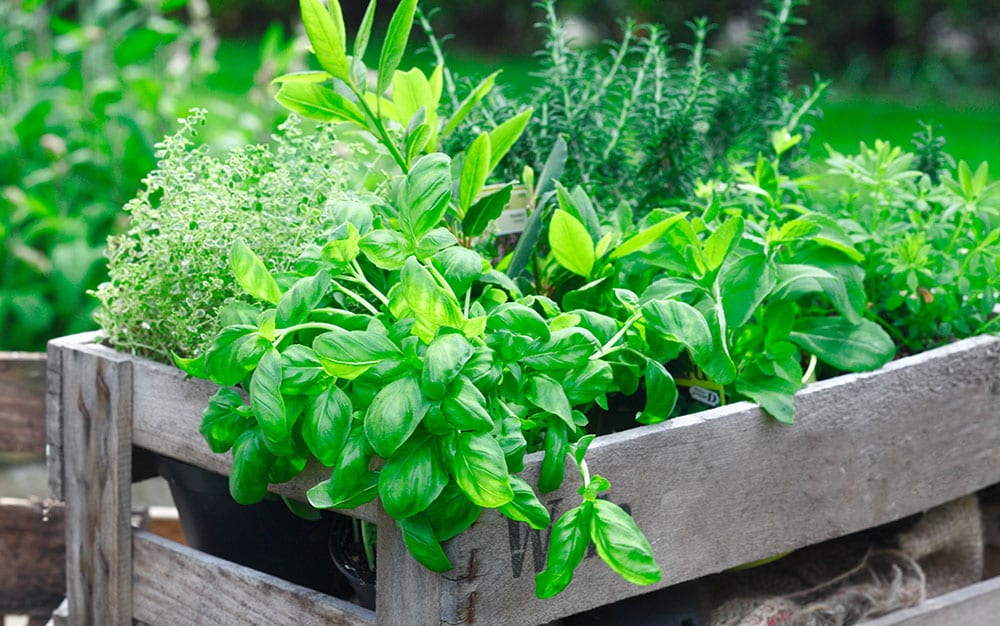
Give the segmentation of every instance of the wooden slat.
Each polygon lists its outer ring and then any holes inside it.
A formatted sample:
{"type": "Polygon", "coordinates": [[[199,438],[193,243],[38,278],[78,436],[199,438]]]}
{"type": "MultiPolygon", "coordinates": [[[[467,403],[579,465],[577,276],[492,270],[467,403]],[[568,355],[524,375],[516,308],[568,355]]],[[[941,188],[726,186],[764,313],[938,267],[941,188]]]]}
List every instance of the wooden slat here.
{"type": "Polygon", "coordinates": [[[62,389],[62,358],[68,346],[79,345],[79,335],[50,341],[47,347],[47,369],[45,399],[45,425],[46,441],[45,446],[48,476],[49,496],[56,500],[64,500],[63,486],[64,482],[62,389]]]}
{"type": "Polygon", "coordinates": [[[940,626],[944,625],[979,626],[987,626],[1000,622],[1000,578],[995,578],[934,598],[929,599],[917,606],[892,613],[877,619],[864,622],[861,626],[940,626]]]}
{"type": "Polygon", "coordinates": [[[63,439],[64,491],[66,505],[67,593],[71,623],[88,625],[123,624],[131,622],[131,442],[131,364],[127,355],[99,353],[92,346],[82,345],[61,354],[61,407],[63,439]]]}
{"type": "Polygon", "coordinates": [[[376,599],[376,614],[378,626],[396,626],[424,624],[457,624],[466,622],[456,619],[448,607],[442,607],[442,601],[449,599],[441,594],[443,577],[429,571],[414,560],[407,550],[394,520],[382,511],[379,519],[376,561],[379,572],[376,599]]]}
{"type": "Polygon", "coordinates": [[[271,626],[278,624],[349,626],[375,626],[374,613],[345,601],[316,592],[171,542],[145,531],[135,531],[133,540],[135,579],[133,587],[134,618],[153,625],[254,625],[271,626]]]}
{"type": "Polygon", "coordinates": [[[42,353],[10,352],[0,352],[0,431],[0,452],[10,452],[40,454],[44,451],[45,437],[44,404],[46,377],[46,355],[42,353]]]}
{"type": "Polygon", "coordinates": [[[43,502],[17,498],[0,498],[0,583],[0,614],[49,615],[65,596],[65,559],[64,508],[59,504],[47,505],[43,502]]]}
{"type": "MultiPolygon", "coordinates": [[[[749,403],[739,403],[663,423],[598,438],[588,452],[589,471],[607,477],[613,485],[607,495],[612,501],[629,506],[650,541],[664,573],[662,582],[648,589],[625,583],[594,555],[585,559],[567,590],[554,599],[541,601],[534,598],[535,555],[548,539],[489,511],[468,533],[453,540],[448,553],[459,568],[475,553],[480,564],[478,578],[470,583],[461,571],[449,576],[463,581],[444,588],[459,607],[474,601],[478,612],[498,624],[538,624],[583,610],[884,523],[924,510],[1000,481],[1000,339],[982,336],[894,362],[879,372],[843,376],[813,384],[796,396],[796,425],[782,426],[749,403]]],[[[568,465],[565,487],[543,498],[556,515],[579,502],[578,482],[568,465]]],[[[524,478],[533,483],[540,467],[541,456],[530,456],[524,478]]]]}

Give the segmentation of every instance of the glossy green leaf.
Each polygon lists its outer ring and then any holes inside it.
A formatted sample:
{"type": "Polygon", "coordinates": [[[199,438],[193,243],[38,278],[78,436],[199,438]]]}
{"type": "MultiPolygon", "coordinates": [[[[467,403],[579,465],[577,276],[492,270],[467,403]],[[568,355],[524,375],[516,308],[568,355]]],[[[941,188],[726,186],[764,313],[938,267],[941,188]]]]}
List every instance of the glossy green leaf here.
{"type": "Polygon", "coordinates": [[[562,385],[550,378],[542,374],[536,374],[528,378],[525,390],[525,398],[533,405],[549,413],[557,416],[565,422],[570,429],[574,427],[570,404],[562,385]]]}
{"type": "Polygon", "coordinates": [[[231,496],[240,504],[253,504],[263,499],[267,493],[268,481],[268,475],[275,460],[275,456],[268,451],[263,436],[258,429],[254,428],[246,431],[238,437],[232,449],[232,464],[229,476],[229,488],[231,496]]]}
{"type": "Polygon", "coordinates": [[[408,305],[415,315],[416,319],[412,332],[428,344],[437,334],[442,325],[451,328],[462,329],[464,318],[460,306],[455,297],[440,286],[423,266],[414,258],[410,256],[405,263],[400,275],[400,290],[408,305]]]}
{"type": "Polygon", "coordinates": [[[326,371],[333,377],[355,379],[369,369],[388,359],[401,359],[402,355],[394,343],[386,335],[368,331],[342,331],[338,330],[321,334],[314,339],[312,347],[326,371]]]}
{"type": "Polygon", "coordinates": [[[548,425],[544,437],[544,455],[538,483],[539,490],[544,493],[549,493],[559,488],[562,484],[565,472],[565,459],[569,449],[569,431],[566,423],[558,418],[553,417],[548,420],[548,425]]]}
{"type": "Polygon", "coordinates": [[[670,373],[657,361],[650,359],[647,363],[644,379],[646,394],[646,403],[643,412],[637,417],[637,421],[642,424],[652,424],[661,422],[669,418],[676,404],[678,393],[676,384],[670,373]]]}
{"type": "Polygon", "coordinates": [[[345,442],[340,456],[330,479],[310,489],[307,495],[311,504],[319,508],[352,508],[371,501],[377,496],[378,475],[368,469],[373,452],[365,434],[363,425],[359,421],[355,421],[345,442]]]}
{"type": "Polygon", "coordinates": [[[466,432],[457,435],[455,439],[452,472],[458,485],[473,503],[483,507],[496,508],[510,502],[514,497],[502,449],[489,434],[466,432]]]}
{"type": "Polygon", "coordinates": [[[391,271],[399,270],[403,265],[407,257],[413,254],[413,244],[407,238],[397,231],[385,229],[373,230],[362,237],[359,242],[359,248],[366,258],[379,268],[391,271]]]}
{"type": "Polygon", "coordinates": [[[467,150],[462,169],[459,186],[459,205],[463,216],[473,204],[477,196],[485,183],[490,172],[490,159],[491,153],[490,136],[484,132],[475,139],[467,150]]]}
{"type": "Polygon", "coordinates": [[[440,460],[435,444],[430,435],[425,433],[415,435],[406,441],[388,458],[379,475],[379,493],[382,504],[386,512],[395,519],[402,519],[410,517],[427,509],[443,490],[449,479],[447,470],[440,460]]]}
{"type": "Polygon", "coordinates": [[[405,52],[413,23],[417,0],[401,0],[391,18],[381,52],[378,69],[377,94],[385,93],[405,52]]]}
{"type": "Polygon", "coordinates": [[[286,408],[284,399],[280,391],[281,385],[281,356],[272,346],[261,358],[251,378],[250,385],[250,404],[269,449],[276,455],[292,454],[291,440],[292,428],[294,424],[293,417],[286,408]]]}
{"type": "Polygon", "coordinates": [[[661,236],[678,221],[686,219],[687,213],[681,213],[654,224],[642,230],[624,241],[609,253],[609,258],[613,259],[617,259],[639,251],[663,237],[661,236]]]}
{"type": "Polygon", "coordinates": [[[548,341],[551,337],[551,332],[544,318],[533,309],[520,303],[511,302],[502,304],[489,313],[487,321],[487,327],[493,330],[507,330],[513,333],[522,335],[543,341],[548,341]]]}
{"type": "Polygon", "coordinates": [[[436,112],[436,104],[433,100],[430,85],[427,78],[419,68],[413,68],[405,72],[396,71],[392,79],[392,98],[395,109],[396,120],[405,128],[418,112],[422,111],[425,123],[432,127],[436,126],[437,121],[436,112]]]}
{"type": "Polygon", "coordinates": [[[705,263],[709,272],[713,272],[720,268],[734,248],[738,245],[743,235],[744,227],[744,220],[739,217],[732,217],[717,228],[704,243],[703,250],[705,263]]]}
{"type": "Polygon", "coordinates": [[[246,244],[242,239],[237,239],[232,246],[229,259],[231,269],[237,282],[245,292],[254,297],[276,305],[281,298],[281,291],[273,277],[260,259],[246,244]]]}
{"type": "Polygon", "coordinates": [[[452,565],[445,554],[439,540],[435,535],[429,519],[422,515],[418,515],[413,517],[396,521],[402,533],[403,540],[410,554],[420,563],[430,570],[436,572],[446,572],[452,569],[452,565]]]}
{"type": "Polygon", "coordinates": [[[334,231],[334,236],[321,248],[321,257],[326,261],[333,264],[343,266],[348,264],[355,260],[359,253],[360,249],[359,243],[360,237],[357,227],[352,222],[347,222],[334,231]]]}
{"type": "Polygon", "coordinates": [[[474,504],[454,482],[449,482],[424,514],[431,523],[435,535],[441,542],[446,541],[466,531],[478,518],[482,508],[474,504]]]}
{"type": "Polygon", "coordinates": [[[662,576],[662,571],[656,563],[651,546],[631,516],[620,507],[610,501],[598,499],[593,502],[593,508],[589,526],[589,534],[598,554],[607,565],[626,580],[638,585],[649,585],[659,581],[662,576]]]}
{"type": "Polygon", "coordinates": [[[430,230],[417,241],[415,254],[418,260],[423,261],[435,255],[444,250],[457,245],[458,243],[457,239],[453,233],[445,227],[438,227],[430,230]]]}
{"type": "Polygon", "coordinates": [[[277,307],[275,323],[277,328],[283,329],[306,321],[310,313],[322,303],[329,287],[330,280],[329,275],[324,272],[318,274],[302,278],[295,282],[280,298],[277,307]]]}
{"type": "Polygon", "coordinates": [[[433,134],[433,127],[427,123],[420,124],[407,135],[405,149],[407,162],[409,163],[416,159],[419,154],[424,151],[431,142],[433,134]]]}
{"type": "Polygon", "coordinates": [[[478,252],[461,246],[452,246],[436,253],[430,259],[431,263],[445,279],[452,291],[457,295],[465,294],[476,280],[480,278],[489,267],[478,252]]]}
{"type": "Polygon", "coordinates": [[[492,431],[495,425],[488,409],[485,397],[467,377],[461,376],[452,382],[441,402],[441,409],[448,423],[458,430],[488,433],[492,431]]]}
{"type": "Polygon", "coordinates": [[[734,329],[744,325],[775,287],[775,278],[765,254],[752,254],[743,257],[723,269],[718,278],[724,313],[729,327],[734,329]]]}
{"type": "Polygon", "coordinates": [[[340,94],[324,86],[303,82],[290,82],[282,85],[275,96],[276,101],[289,110],[310,119],[326,123],[341,122],[351,122],[362,127],[367,127],[367,121],[364,114],[358,106],[340,94]]]}
{"type": "Polygon", "coordinates": [[[421,373],[421,388],[427,397],[436,400],[442,399],[447,388],[455,379],[472,356],[474,351],[472,346],[463,335],[455,333],[447,333],[435,337],[428,346],[423,362],[423,369],[421,373]]]}
{"type": "Polygon", "coordinates": [[[575,568],[580,564],[590,543],[590,528],[593,506],[592,502],[586,502],[567,511],[555,523],[550,537],[545,569],[536,575],[536,596],[541,599],[551,598],[565,589],[571,581],[575,568]]]}
{"type": "Polygon", "coordinates": [[[353,46],[353,56],[356,61],[362,61],[366,52],[370,39],[372,27],[376,10],[376,0],[370,0],[367,8],[358,29],[353,46]]]}
{"type": "Polygon", "coordinates": [[[515,497],[507,504],[500,507],[499,511],[505,516],[513,520],[527,523],[535,530],[546,530],[552,523],[549,512],[539,499],[530,485],[519,477],[511,476],[510,481],[515,497]]]}
{"type": "Polygon", "coordinates": [[[310,452],[323,464],[330,467],[335,466],[341,454],[351,428],[352,405],[350,399],[343,390],[331,383],[323,392],[310,400],[302,428],[302,436],[310,452]]]}
{"type": "Polygon", "coordinates": [[[415,242],[432,229],[439,226],[448,208],[452,195],[451,162],[447,155],[440,153],[433,153],[422,157],[415,163],[403,182],[400,212],[400,226],[415,242]]]}
{"type": "Polygon", "coordinates": [[[318,0],[300,0],[300,8],[303,25],[321,67],[335,77],[345,81],[350,81],[350,70],[346,52],[346,42],[342,17],[337,22],[336,17],[340,15],[339,6],[336,0],[331,0],[331,4],[337,4],[336,11],[329,10],[318,0]]]}
{"type": "Polygon", "coordinates": [[[312,392],[327,376],[317,356],[311,348],[298,344],[291,344],[282,353],[282,393],[287,395],[306,394],[312,392]]]}
{"type": "Polygon", "coordinates": [[[790,336],[790,340],[805,350],[814,354],[821,360],[843,371],[868,371],[878,369],[890,361],[895,353],[895,346],[886,332],[874,322],[863,320],[856,325],[841,317],[801,318],[790,336]]]}
{"type": "Polygon", "coordinates": [[[567,397],[571,405],[576,406],[591,402],[607,393],[616,390],[612,368],[610,364],[602,360],[588,360],[585,364],[560,376],[561,383],[566,392],[567,397]]]}
{"type": "Polygon", "coordinates": [[[485,232],[490,223],[501,215],[504,209],[510,202],[513,185],[506,185],[498,191],[482,197],[473,203],[467,210],[462,220],[462,229],[465,236],[476,237],[485,232]]]}
{"type": "Polygon", "coordinates": [[[404,377],[388,384],[377,393],[368,409],[364,424],[366,436],[372,447],[379,456],[387,459],[411,436],[430,407],[421,393],[417,379],[410,377],[404,377]]]}
{"type": "Polygon", "coordinates": [[[498,126],[489,133],[490,154],[488,172],[496,169],[502,159],[516,142],[527,126],[534,109],[529,108],[498,126]]]}
{"type": "Polygon", "coordinates": [[[299,71],[297,72],[292,72],[280,75],[271,80],[271,84],[302,83],[316,84],[325,82],[333,78],[327,71],[299,71]]]}
{"type": "Polygon", "coordinates": [[[686,346],[695,362],[701,365],[711,358],[714,347],[714,342],[711,330],[703,314],[692,306],[676,300],[656,300],[644,304],[641,309],[643,317],[650,328],[665,338],[678,342],[686,346]]]}
{"type": "Polygon", "coordinates": [[[541,371],[572,369],[582,366],[593,355],[600,349],[600,345],[596,338],[589,332],[581,328],[575,327],[552,332],[549,339],[545,341],[539,341],[532,345],[529,352],[521,359],[521,363],[541,371]]]}
{"type": "Polygon", "coordinates": [[[495,84],[496,78],[500,73],[500,70],[489,75],[477,84],[460,104],[453,115],[445,124],[441,132],[441,137],[444,138],[450,135],[465,119],[473,109],[493,88],[495,84]]]}
{"type": "Polygon", "coordinates": [[[223,329],[210,343],[205,354],[205,371],[212,381],[224,386],[238,385],[252,370],[260,358],[271,346],[271,342],[260,336],[254,326],[230,326],[223,329]]]}
{"type": "Polygon", "coordinates": [[[794,380],[775,374],[764,374],[756,363],[742,370],[736,381],[736,391],[760,405],[767,413],[780,422],[791,425],[794,421],[794,394],[804,386],[799,378],[794,380]]]}
{"type": "Polygon", "coordinates": [[[244,411],[238,411],[244,404],[242,396],[233,388],[220,388],[212,397],[202,414],[202,421],[199,430],[214,453],[223,453],[228,451],[242,433],[256,425],[255,420],[247,415],[244,411]]]}
{"type": "Polygon", "coordinates": [[[581,222],[565,211],[558,209],[553,215],[549,228],[549,244],[553,255],[560,265],[575,274],[585,277],[590,277],[595,261],[595,251],[594,244],[586,228],[581,222]]]}

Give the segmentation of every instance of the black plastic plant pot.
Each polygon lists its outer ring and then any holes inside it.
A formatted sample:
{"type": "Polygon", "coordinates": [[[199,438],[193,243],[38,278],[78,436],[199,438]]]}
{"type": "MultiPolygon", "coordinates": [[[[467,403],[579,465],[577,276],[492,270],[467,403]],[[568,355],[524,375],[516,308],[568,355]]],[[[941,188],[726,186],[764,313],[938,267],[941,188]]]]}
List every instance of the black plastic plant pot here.
{"type": "Polygon", "coordinates": [[[374,611],[376,598],[376,574],[368,564],[363,542],[358,535],[358,531],[355,520],[345,516],[339,516],[332,520],[328,546],[330,556],[338,570],[342,573],[354,591],[357,604],[374,611]]]}
{"type": "Polygon", "coordinates": [[[168,457],[156,455],[156,471],[167,481],[179,515],[186,542],[191,547],[215,556],[246,566],[320,592],[346,598],[352,591],[346,580],[331,564],[327,546],[331,526],[338,515],[329,515],[313,522],[294,515],[280,499],[266,500],[254,505],[242,505],[234,501],[229,493],[227,477],[168,457]]]}

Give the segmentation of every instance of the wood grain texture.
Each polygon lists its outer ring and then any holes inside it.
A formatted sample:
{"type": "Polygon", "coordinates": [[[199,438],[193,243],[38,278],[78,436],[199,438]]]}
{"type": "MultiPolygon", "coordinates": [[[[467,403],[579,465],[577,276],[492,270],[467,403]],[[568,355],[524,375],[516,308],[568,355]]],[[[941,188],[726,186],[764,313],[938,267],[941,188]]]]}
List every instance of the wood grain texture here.
{"type": "Polygon", "coordinates": [[[177,626],[189,625],[236,626],[251,625],[272,626],[279,624],[347,626],[375,626],[374,613],[345,601],[316,592],[171,542],[146,531],[134,531],[134,556],[135,578],[133,589],[134,616],[147,624],[177,626]]]}
{"type": "Polygon", "coordinates": [[[994,578],[926,601],[917,606],[892,613],[880,618],[864,622],[858,626],[940,626],[945,625],[968,626],[990,626],[1000,622],[1000,578],[994,578]]]}
{"type": "MultiPolygon", "coordinates": [[[[982,336],[894,362],[879,372],[843,376],[811,385],[796,396],[796,425],[782,426],[749,403],[738,403],[663,423],[597,438],[587,455],[590,470],[611,480],[610,500],[628,506],[650,541],[665,577],[655,587],[641,588],[624,582],[593,555],[585,559],[568,590],[553,600],[535,600],[533,579],[548,537],[494,514],[484,514],[470,532],[453,540],[450,549],[459,563],[477,552],[481,573],[475,584],[463,583],[462,595],[476,594],[477,611],[499,624],[538,624],[587,609],[904,517],[1000,481],[1000,339],[982,336]]],[[[578,502],[578,480],[567,466],[567,482],[561,490],[543,497],[556,516],[578,502]]],[[[525,478],[534,482],[542,458],[535,454],[527,462],[525,478]]]]}
{"type": "Polygon", "coordinates": [[[64,509],[61,504],[16,498],[0,498],[0,583],[0,614],[49,615],[59,604],[65,595],[65,540],[64,509]]]}
{"type": "Polygon", "coordinates": [[[132,453],[131,430],[131,364],[128,355],[99,353],[90,345],[77,345],[61,354],[61,404],[64,474],[63,486],[66,505],[66,538],[67,594],[71,624],[87,625],[122,624],[131,623],[131,459],[132,453]]]}
{"type": "Polygon", "coordinates": [[[45,420],[46,438],[45,447],[48,476],[49,496],[56,500],[64,500],[63,486],[64,482],[62,391],[62,357],[70,345],[74,345],[80,336],[71,336],[50,341],[47,347],[47,367],[45,401],[45,420]]]}
{"type": "Polygon", "coordinates": [[[455,623],[447,618],[448,608],[442,606],[442,601],[447,599],[442,596],[444,577],[429,571],[418,563],[407,551],[395,522],[382,511],[378,523],[378,539],[376,560],[379,573],[375,615],[379,626],[433,625],[455,623]]]}
{"type": "Polygon", "coordinates": [[[44,401],[46,389],[46,355],[42,353],[10,352],[0,352],[0,427],[3,431],[0,437],[0,452],[7,452],[40,454],[44,451],[45,439],[44,401]]]}

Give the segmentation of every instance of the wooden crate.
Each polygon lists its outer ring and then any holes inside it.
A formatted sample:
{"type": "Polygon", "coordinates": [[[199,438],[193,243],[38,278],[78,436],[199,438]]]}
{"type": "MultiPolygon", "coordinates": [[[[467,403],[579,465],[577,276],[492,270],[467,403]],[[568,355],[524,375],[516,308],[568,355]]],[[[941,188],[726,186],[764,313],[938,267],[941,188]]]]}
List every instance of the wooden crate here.
{"type": "MultiPolygon", "coordinates": [[[[660,588],[907,516],[1000,481],[1000,338],[977,337],[891,363],[879,372],[847,375],[810,385],[796,396],[797,424],[791,427],[779,424],[748,403],[739,403],[597,439],[587,455],[592,470],[611,479],[610,499],[629,507],[649,539],[664,573],[660,588]]],[[[133,617],[148,623],[269,623],[398,624],[540,624],[651,590],[624,583],[593,555],[584,560],[568,590],[545,602],[534,598],[533,574],[541,568],[546,536],[489,511],[469,531],[445,545],[456,569],[442,576],[426,571],[408,556],[394,525],[374,505],[352,513],[379,522],[379,595],[374,613],[136,532],[128,527],[131,448],[136,445],[224,473],[230,460],[212,453],[197,432],[201,413],[215,387],[203,381],[188,380],[175,368],[126,355],[94,343],[94,334],[57,339],[49,347],[48,427],[52,491],[66,497],[68,526],[69,614],[76,623],[125,623],[133,617]]],[[[329,475],[323,467],[309,467],[303,475],[273,491],[301,499],[306,488],[329,475]]],[[[555,516],[577,501],[577,485],[572,480],[545,498],[555,516]]],[[[542,456],[531,455],[524,476],[536,479],[542,456]]]]}

